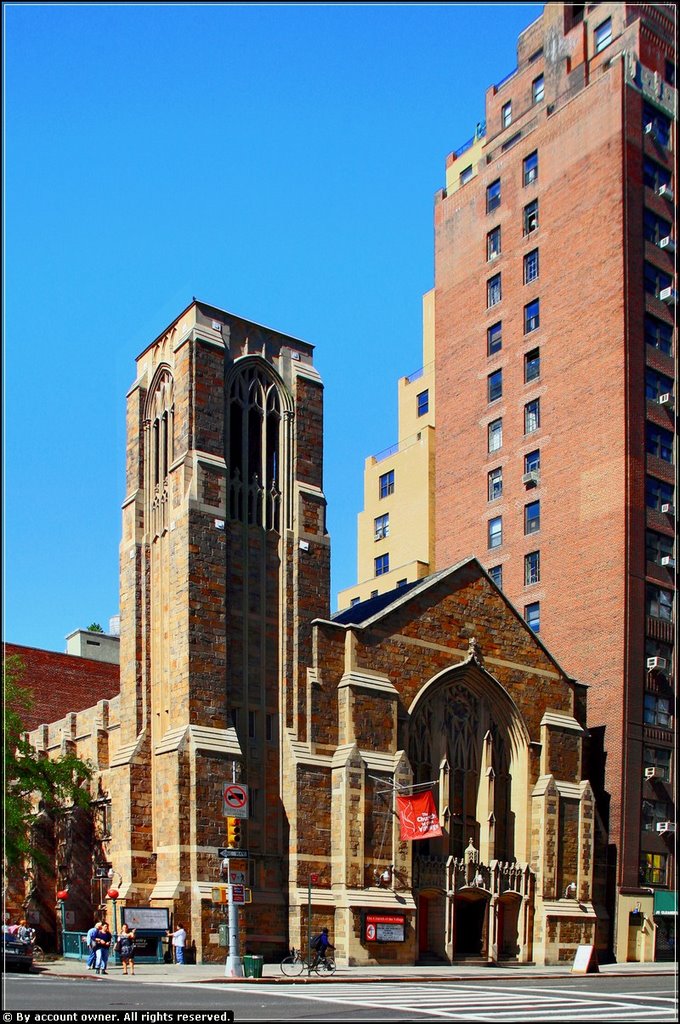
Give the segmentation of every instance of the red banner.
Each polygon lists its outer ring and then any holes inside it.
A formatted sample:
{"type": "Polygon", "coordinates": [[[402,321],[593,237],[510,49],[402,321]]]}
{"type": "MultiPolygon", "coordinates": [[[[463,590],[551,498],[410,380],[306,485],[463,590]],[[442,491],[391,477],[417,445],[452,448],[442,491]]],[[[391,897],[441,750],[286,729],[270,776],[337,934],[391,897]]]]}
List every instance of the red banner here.
{"type": "Polygon", "coordinates": [[[400,838],[407,841],[423,839],[442,835],[432,791],[427,791],[418,795],[410,796],[397,796],[397,809],[401,826],[400,838]]]}

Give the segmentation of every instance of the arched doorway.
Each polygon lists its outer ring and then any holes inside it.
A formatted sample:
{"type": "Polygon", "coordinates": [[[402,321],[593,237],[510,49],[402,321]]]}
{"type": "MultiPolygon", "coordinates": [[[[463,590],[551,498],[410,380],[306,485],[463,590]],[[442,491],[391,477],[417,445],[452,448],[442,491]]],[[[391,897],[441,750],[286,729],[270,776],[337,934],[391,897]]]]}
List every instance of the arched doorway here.
{"type": "Polygon", "coordinates": [[[486,958],[488,947],[488,914],[489,904],[488,893],[477,891],[463,892],[455,896],[454,907],[454,954],[456,959],[461,959],[482,957],[486,958]]]}

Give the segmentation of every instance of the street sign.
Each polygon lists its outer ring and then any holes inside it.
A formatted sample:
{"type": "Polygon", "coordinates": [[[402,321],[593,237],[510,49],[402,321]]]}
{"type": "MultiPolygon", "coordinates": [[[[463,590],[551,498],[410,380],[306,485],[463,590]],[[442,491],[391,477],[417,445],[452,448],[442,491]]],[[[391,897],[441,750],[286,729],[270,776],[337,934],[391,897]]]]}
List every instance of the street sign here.
{"type": "Polygon", "coordinates": [[[222,790],[223,800],[223,816],[244,819],[248,818],[248,790],[247,786],[236,783],[225,783],[222,790]]]}
{"type": "Polygon", "coordinates": [[[237,903],[245,903],[245,885],[237,884],[232,886],[232,902],[236,904],[237,903]]]}
{"type": "Polygon", "coordinates": [[[223,859],[227,858],[244,859],[248,859],[249,855],[248,850],[228,848],[218,848],[217,853],[218,856],[223,859]]]}

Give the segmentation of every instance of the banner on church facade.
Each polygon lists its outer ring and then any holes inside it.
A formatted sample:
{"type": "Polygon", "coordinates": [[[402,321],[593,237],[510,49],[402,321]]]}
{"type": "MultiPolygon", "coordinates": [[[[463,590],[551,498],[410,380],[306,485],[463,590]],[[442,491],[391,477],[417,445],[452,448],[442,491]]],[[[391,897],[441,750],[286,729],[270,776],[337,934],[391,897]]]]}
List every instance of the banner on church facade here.
{"type": "Polygon", "coordinates": [[[401,827],[400,835],[401,841],[407,841],[431,838],[440,836],[442,832],[432,792],[428,791],[416,795],[396,797],[397,809],[401,827]]]}

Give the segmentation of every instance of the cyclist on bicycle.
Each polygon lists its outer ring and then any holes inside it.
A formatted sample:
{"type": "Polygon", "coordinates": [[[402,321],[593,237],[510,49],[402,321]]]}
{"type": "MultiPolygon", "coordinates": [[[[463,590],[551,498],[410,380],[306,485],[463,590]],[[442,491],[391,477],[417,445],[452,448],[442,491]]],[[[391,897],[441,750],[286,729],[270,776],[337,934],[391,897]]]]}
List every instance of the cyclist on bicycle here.
{"type": "Polygon", "coordinates": [[[329,931],[328,927],[324,927],[318,937],[314,940],[313,945],[316,952],[312,966],[315,966],[321,959],[326,960],[327,958],[327,952],[329,949],[334,950],[335,946],[331,944],[328,937],[329,931]]]}

